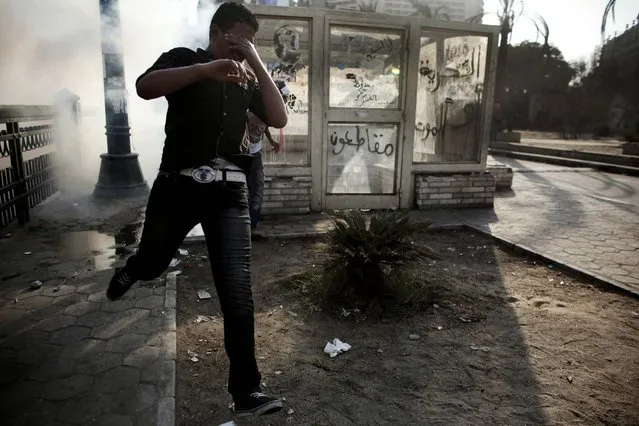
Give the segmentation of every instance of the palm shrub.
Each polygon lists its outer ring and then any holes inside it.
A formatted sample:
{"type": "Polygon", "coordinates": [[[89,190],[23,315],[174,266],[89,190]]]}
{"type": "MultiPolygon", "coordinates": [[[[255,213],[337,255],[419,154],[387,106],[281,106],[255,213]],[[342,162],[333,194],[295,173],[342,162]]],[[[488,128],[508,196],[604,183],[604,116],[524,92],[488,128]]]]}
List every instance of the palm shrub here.
{"type": "Polygon", "coordinates": [[[431,249],[414,243],[411,238],[416,232],[425,230],[430,223],[429,221],[411,221],[407,212],[374,212],[369,218],[360,210],[332,212],[333,229],[328,233],[325,247],[328,257],[325,268],[323,288],[328,299],[334,302],[352,304],[360,306],[372,303],[383,303],[397,294],[398,283],[390,277],[415,261],[438,257],[431,249]]]}

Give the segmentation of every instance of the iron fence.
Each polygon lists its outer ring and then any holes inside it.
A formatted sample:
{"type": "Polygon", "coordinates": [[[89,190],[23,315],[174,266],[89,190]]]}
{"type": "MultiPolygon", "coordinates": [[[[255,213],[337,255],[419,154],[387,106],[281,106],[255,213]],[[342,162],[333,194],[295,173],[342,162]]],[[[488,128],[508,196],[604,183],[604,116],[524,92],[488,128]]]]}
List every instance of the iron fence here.
{"type": "Polygon", "coordinates": [[[60,190],[55,168],[56,152],[54,121],[54,108],[50,106],[26,105],[25,106],[0,106],[0,229],[17,220],[22,225],[29,221],[31,209],[60,190]]]}

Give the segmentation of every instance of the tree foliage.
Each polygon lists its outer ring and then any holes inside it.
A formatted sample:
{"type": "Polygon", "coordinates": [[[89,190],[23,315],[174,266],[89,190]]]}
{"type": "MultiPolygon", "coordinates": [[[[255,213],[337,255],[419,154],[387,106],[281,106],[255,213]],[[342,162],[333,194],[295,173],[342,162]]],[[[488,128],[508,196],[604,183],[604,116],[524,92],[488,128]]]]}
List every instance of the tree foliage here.
{"type": "Polygon", "coordinates": [[[409,0],[409,2],[414,9],[416,10],[413,15],[416,16],[421,16],[425,18],[432,19],[446,20],[450,20],[450,16],[446,12],[448,7],[444,6],[439,6],[434,8],[426,3],[422,1],[416,0],[409,0]]]}
{"type": "Polygon", "coordinates": [[[608,0],[603,13],[602,18],[601,27],[600,29],[602,41],[605,39],[605,34],[609,16],[611,15],[614,24],[615,21],[615,14],[616,0],[608,0]]]}

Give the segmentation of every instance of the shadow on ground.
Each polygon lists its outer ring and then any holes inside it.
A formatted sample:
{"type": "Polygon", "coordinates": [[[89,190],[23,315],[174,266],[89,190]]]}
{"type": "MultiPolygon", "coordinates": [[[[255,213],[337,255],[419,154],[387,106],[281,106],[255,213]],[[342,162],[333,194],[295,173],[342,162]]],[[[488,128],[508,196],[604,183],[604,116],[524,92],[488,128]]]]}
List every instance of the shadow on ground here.
{"type": "MultiPolygon", "coordinates": [[[[496,256],[496,247],[475,234],[443,232],[423,239],[444,254],[444,259],[432,265],[432,276],[445,275],[453,287],[436,295],[429,307],[419,314],[378,321],[313,310],[277,280],[319,263],[322,258],[313,250],[314,240],[255,242],[253,259],[254,291],[257,309],[257,355],[263,374],[264,391],[286,398],[282,413],[248,423],[236,418],[236,424],[294,424],[325,425],[362,424],[546,424],[548,420],[543,409],[543,399],[533,371],[528,346],[522,332],[522,320],[512,306],[515,299],[502,281],[503,263],[514,261],[496,256]],[[332,359],[322,352],[324,345],[336,337],[352,345],[351,351],[332,359]],[[419,334],[419,340],[410,340],[410,334],[419,334]]],[[[231,419],[225,387],[228,363],[223,349],[222,320],[215,294],[212,301],[197,301],[197,289],[206,288],[214,294],[210,272],[206,262],[195,260],[189,270],[185,270],[178,288],[178,426],[221,424],[231,419]],[[199,361],[188,360],[194,352],[199,361]]],[[[206,255],[204,246],[190,246],[194,260],[206,255]]]]}

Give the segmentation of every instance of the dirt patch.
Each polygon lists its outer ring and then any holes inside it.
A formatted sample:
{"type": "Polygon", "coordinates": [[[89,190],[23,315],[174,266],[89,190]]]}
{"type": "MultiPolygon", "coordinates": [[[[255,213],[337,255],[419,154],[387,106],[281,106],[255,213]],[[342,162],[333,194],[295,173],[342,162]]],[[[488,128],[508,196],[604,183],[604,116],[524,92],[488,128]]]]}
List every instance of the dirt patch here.
{"type": "MultiPolygon", "coordinates": [[[[464,231],[446,231],[422,239],[444,256],[427,267],[431,276],[444,276],[447,288],[437,292],[432,305],[419,314],[377,321],[315,310],[304,303],[280,280],[320,262],[313,240],[279,241],[259,241],[254,244],[253,276],[256,307],[257,352],[265,391],[286,398],[282,413],[248,422],[252,424],[487,424],[565,424],[570,423],[639,424],[638,398],[639,360],[636,355],[639,344],[639,301],[626,295],[595,288],[551,266],[504,251],[487,238],[464,231]],[[336,337],[352,345],[352,350],[331,360],[323,351],[324,345],[336,337]]],[[[189,260],[178,284],[178,348],[177,425],[219,425],[231,419],[226,384],[228,363],[223,346],[222,322],[204,246],[189,246],[189,260]],[[209,288],[214,300],[197,302],[197,289],[209,288]],[[198,362],[189,361],[189,350],[198,354],[198,362]]]]}

